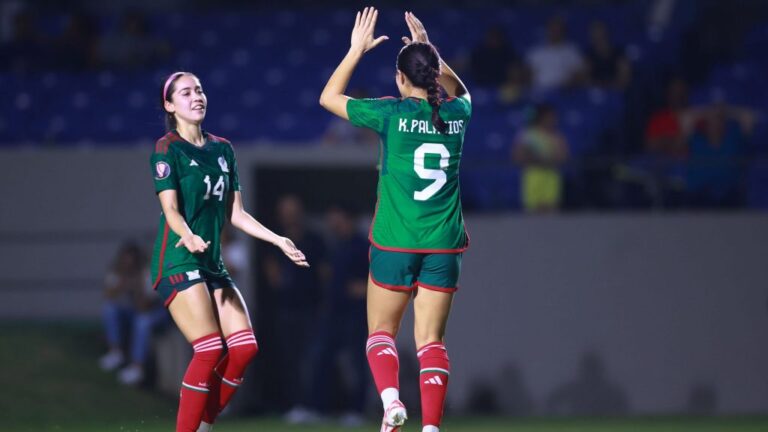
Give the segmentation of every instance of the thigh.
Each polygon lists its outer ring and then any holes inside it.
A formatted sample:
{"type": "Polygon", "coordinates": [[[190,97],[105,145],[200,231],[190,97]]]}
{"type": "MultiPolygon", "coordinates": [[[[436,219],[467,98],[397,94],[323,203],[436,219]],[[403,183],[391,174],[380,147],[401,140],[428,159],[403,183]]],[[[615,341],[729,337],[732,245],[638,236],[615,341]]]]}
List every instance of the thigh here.
{"type": "Polygon", "coordinates": [[[252,327],[247,307],[238,289],[234,285],[230,286],[222,287],[213,290],[213,295],[216,307],[219,323],[222,333],[225,338],[232,334],[242,330],[251,329],[252,327]]]}
{"type": "Polygon", "coordinates": [[[394,336],[398,332],[401,320],[405,310],[411,297],[411,290],[402,291],[387,289],[378,285],[369,279],[367,291],[367,317],[369,334],[379,331],[386,331],[394,336]]]}
{"type": "Polygon", "coordinates": [[[453,297],[453,292],[446,292],[420,288],[417,293],[414,302],[414,336],[417,349],[431,342],[442,342],[444,337],[453,297]]]}
{"type": "Polygon", "coordinates": [[[209,291],[205,283],[197,283],[175,294],[168,306],[168,309],[174,321],[187,340],[191,342],[202,337],[219,331],[217,323],[214,315],[213,304],[209,291]]]}

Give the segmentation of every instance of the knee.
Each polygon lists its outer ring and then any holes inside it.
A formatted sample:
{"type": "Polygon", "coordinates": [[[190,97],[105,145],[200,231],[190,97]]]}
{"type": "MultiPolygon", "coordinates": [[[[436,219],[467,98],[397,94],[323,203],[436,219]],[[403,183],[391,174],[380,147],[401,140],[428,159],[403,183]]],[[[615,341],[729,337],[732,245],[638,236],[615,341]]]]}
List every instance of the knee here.
{"type": "Polygon", "coordinates": [[[397,336],[399,329],[399,322],[395,321],[387,320],[374,320],[369,323],[369,336],[375,333],[379,333],[383,332],[387,333],[393,337],[397,336]]]}
{"type": "Polygon", "coordinates": [[[219,360],[223,352],[223,346],[221,340],[221,335],[217,332],[193,341],[192,344],[194,350],[193,359],[199,362],[209,365],[213,368],[219,360]]]}
{"type": "Polygon", "coordinates": [[[227,344],[229,352],[229,361],[235,363],[244,367],[250,363],[255,357],[259,351],[258,345],[252,330],[246,330],[232,334],[227,340],[227,344]]]}

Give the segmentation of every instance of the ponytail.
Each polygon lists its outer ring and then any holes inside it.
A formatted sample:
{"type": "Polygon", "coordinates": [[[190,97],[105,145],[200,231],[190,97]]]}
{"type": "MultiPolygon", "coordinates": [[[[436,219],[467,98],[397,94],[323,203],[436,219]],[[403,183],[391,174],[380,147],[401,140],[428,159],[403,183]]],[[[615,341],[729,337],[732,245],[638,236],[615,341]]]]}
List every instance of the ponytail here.
{"type": "Polygon", "coordinates": [[[439,111],[441,103],[441,89],[438,80],[439,75],[440,59],[437,50],[430,44],[426,43],[414,42],[402,48],[397,59],[397,68],[404,73],[415,87],[421,88],[427,91],[427,100],[432,109],[431,121],[435,129],[442,134],[446,134],[448,129],[448,125],[440,116],[439,111]]]}
{"type": "Polygon", "coordinates": [[[440,134],[447,134],[448,125],[440,116],[439,111],[441,103],[440,96],[440,88],[436,77],[439,75],[439,71],[435,70],[435,77],[432,84],[427,87],[427,93],[428,95],[427,100],[432,109],[432,113],[431,120],[434,127],[440,134]]]}

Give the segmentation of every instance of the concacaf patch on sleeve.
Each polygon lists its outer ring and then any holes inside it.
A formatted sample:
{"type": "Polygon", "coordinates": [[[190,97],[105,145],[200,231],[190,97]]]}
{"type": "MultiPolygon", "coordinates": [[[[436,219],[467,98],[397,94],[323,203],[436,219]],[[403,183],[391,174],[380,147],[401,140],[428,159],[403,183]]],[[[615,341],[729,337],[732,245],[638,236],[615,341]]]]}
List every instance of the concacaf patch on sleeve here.
{"type": "Polygon", "coordinates": [[[170,165],[166,162],[162,161],[158,161],[155,165],[155,179],[160,180],[167,178],[170,175],[171,171],[170,165]]]}

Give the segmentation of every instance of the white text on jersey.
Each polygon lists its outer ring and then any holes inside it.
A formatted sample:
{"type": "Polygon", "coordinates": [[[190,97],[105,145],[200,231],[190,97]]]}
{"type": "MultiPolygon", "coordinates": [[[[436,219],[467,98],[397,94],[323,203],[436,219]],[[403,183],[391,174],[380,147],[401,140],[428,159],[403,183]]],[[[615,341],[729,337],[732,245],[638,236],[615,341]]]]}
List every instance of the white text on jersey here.
{"type": "MultiPolygon", "coordinates": [[[[398,125],[398,132],[418,133],[425,134],[439,134],[430,121],[424,120],[411,119],[409,124],[407,118],[400,118],[398,125]]],[[[451,121],[447,121],[448,128],[447,133],[451,135],[460,133],[462,131],[464,124],[464,120],[453,120],[451,121]]]]}

